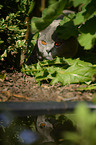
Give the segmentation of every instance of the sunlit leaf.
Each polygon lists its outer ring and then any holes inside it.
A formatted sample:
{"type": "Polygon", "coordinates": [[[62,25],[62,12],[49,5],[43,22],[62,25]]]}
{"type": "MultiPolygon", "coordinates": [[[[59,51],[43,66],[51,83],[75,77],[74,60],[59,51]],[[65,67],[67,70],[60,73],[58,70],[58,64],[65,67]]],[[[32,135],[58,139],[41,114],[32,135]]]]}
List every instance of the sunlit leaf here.
{"type": "Polygon", "coordinates": [[[94,42],[93,44],[94,41],[92,40],[96,39],[96,33],[93,35],[89,33],[85,34],[87,33],[82,33],[78,38],[78,40],[80,44],[80,45],[84,47],[84,49],[88,50],[89,49],[93,46],[94,42]]]}
{"type": "Polygon", "coordinates": [[[73,20],[75,25],[79,25],[83,23],[84,21],[85,23],[84,15],[82,14],[86,11],[84,10],[85,11],[78,12],[75,19],[73,20]]]}
{"type": "Polygon", "coordinates": [[[94,66],[90,63],[85,62],[78,59],[73,60],[71,59],[62,59],[62,62],[57,56],[57,58],[51,61],[50,66],[49,63],[49,59],[47,63],[47,60],[42,62],[38,62],[37,64],[29,65],[31,66],[26,66],[24,70],[24,67],[22,71],[28,74],[33,74],[33,77],[34,75],[37,81],[47,80],[51,80],[51,84],[54,84],[60,82],[64,85],[68,84],[75,83],[83,82],[92,81],[92,77],[96,72],[96,67],[94,66]],[[52,61],[54,62],[52,65],[52,61]],[[44,63],[45,61],[45,65],[44,63]]]}
{"type": "Polygon", "coordinates": [[[0,60],[3,60],[5,56],[6,58],[7,56],[7,51],[6,49],[2,55],[0,55],[0,60]]]}

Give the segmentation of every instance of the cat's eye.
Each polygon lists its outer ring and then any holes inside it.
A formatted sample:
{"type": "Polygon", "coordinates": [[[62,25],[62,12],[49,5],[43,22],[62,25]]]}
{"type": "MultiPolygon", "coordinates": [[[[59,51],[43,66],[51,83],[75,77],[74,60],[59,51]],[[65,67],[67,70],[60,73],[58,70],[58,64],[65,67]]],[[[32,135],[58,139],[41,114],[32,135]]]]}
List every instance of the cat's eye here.
{"type": "Polygon", "coordinates": [[[42,44],[45,45],[47,44],[46,41],[42,40],[42,44]]]}
{"type": "Polygon", "coordinates": [[[45,123],[41,123],[40,126],[40,128],[45,128],[46,124],[45,126],[45,123]]]}
{"type": "Polygon", "coordinates": [[[63,43],[60,42],[55,42],[55,46],[59,46],[63,43]]]}

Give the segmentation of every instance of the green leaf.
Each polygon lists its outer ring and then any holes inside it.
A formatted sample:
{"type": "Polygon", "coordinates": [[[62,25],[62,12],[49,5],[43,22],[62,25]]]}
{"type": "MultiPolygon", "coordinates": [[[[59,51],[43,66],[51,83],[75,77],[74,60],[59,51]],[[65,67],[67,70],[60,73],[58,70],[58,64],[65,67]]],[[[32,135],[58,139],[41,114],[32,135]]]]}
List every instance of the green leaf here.
{"type": "Polygon", "coordinates": [[[6,58],[7,56],[7,51],[6,49],[2,55],[0,55],[0,60],[3,60],[5,56],[6,58]]]}
{"type": "Polygon", "coordinates": [[[0,39],[0,44],[4,43],[4,41],[0,39]]]}
{"type": "Polygon", "coordinates": [[[4,8],[3,7],[3,5],[0,5],[0,9],[4,8]]]}
{"type": "Polygon", "coordinates": [[[1,72],[0,73],[0,80],[2,83],[5,79],[5,74],[1,72]]]}
{"type": "Polygon", "coordinates": [[[62,59],[57,57],[57,58],[53,60],[51,60],[50,64],[49,61],[50,60],[46,61],[48,60],[40,62],[39,62],[36,64],[35,64],[25,67],[25,71],[23,68],[22,72],[29,74],[31,74],[35,77],[37,81],[47,80],[51,80],[51,84],[54,84],[60,82],[64,85],[72,83],[76,83],[83,82],[92,81],[92,77],[96,72],[96,66],[94,66],[90,63],[85,62],[78,59],[72,60],[74,59],[68,59],[62,58],[62,59]]]}
{"type": "Polygon", "coordinates": [[[94,43],[93,43],[96,38],[96,33],[93,35],[89,33],[82,33],[78,38],[78,40],[80,44],[80,45],[84,47],[84,49],[88,50],[88,49],[92,48],[92,47],[94,43]]]}
{"type": "Polygon", "coordinates": [[[80,32],[82,33],[86,33],[84,34],[89,33],[93,35],[96,33],[96,16],[92,17],[91,19],[87,20],[85,24],[83,24],[80,28],[80,32]],[[90,27],[91,26],[93,27],[90,27]]]}
{"type": "Polygon", "coordinates": [[[75,144],[78,143],[79,139],[80,141],[80,136],[77,136],[79,135],[73,132],[65,132],[64,137],[66,139],[71,141],[75,143],[75,144]]]}
{"type": "Polygon", "coordinates": [[[84,49],[88,49],[93,48],[91,47],[95,44],[96,34],[96,25],[95,27],[96,23],[96,17],[95,16],[86,21],[86,23],[81,26],[80,30],[81,34],[78,38],[78,40],[80,44],[80,45],[84,47],[84,49]]]}
{"type": "Polygon", "coordinates": [[[77,38],[78,34],[78,30],[76,26],[75,27],[73,21],[70,21],[66,23],[62,26],[58,26],[56,32],[57,30],[58,35],[60,38],[67,39],[71,37],[72,36],[76,36],[77,38]]]}
{"type": "Polygon", "coordinates": [[[96,84],[93,84],[89,85],[85,87],[81,87],[77,90],[92,90],[96,89],[96,84]]]}
{"type": "Polygon", "coordinates": [[[78,25],[82,24],[85,20],[84,15],[83,15],[85,11],[86,10],[79,12],[76,14],[76,16],[73,21],[74,23],[74,25],[78,25]]]}
{"type": "Polygon", "coordinates": [[[82,4],[87,4],[92,0],[72,0],[73,2],[74,7],[76,7],[82,4]]]}
{"type": "Polygon", "coordinates": [[[78,34],[78,30],[77,26],[74,25],[73,20],[73,19],[75,15],[74,13],[70,14],[68,16],[66,15],[65,14],[63,20],[60,21],[60,25],[58,26],[56,30],[58,34],[59,37],[65,39],[67,39],[71,37],[72,36],[76,36],[77,38],[78,34]]]}
{"type": "MultiPolygon", "coordinates": [[[[90,144],[95,145],[96,143],[96,126],[95,128],[96,124],[96,111],[91,112],[88,107],[85,103],[79,103],[75,109],[74,114],[76,114],[72,117],[71,115],[71,119],[75,124],[76,127],[77,125],[76,132],[72,132],[72,133],[70,132],[64,133],[65,139],[72,141],[72,144],[84,145],[84,144],[88,145],[92,145],[90,144]],[[91,137],[90,135],[91,133],[91,137]]],[[[70,119],[70,114],[69,117],[70,119]]]]}
{"type": "Polygon", "coordinates": [[[90,66],[88,67],[93,66],[91,63],[82,61],[78,58],[79,59],[75,59],[67,58],[69,59],[65,59],[66,63],[71,66],[75,64],[76,63],[77,63],[82,66],[90,66]]]}
{"type": "Polygon", "coordinates": [[[32,12],[35,5],[35,1],[31,1],[31,2],[29,9],[28,14],[29,16],[32,12]]]}
{"type": "Polygon", "coordinates": [[[91,1],[86,7],[86,13],[85,11],[84,16],[86,19],[90,17],[91,15],[91,18],[93,14],[94,15],[96,11],[96,0],[91,0],[91,1]]]}
{"type": "Polygon", "coordinates": [[[61,0],[58,1],[51,5],[47,8],[43,10],[42,17],[41,18],[33,17],[31,21],[31,25],[32,31],[33,34],[42,30],[45,28],[55,19],[61,14],[65,6],[66,2],[66,0],[65,1],[61,0]]]}
{"type": "Polygon", "coordinates": [[[76,83],[83,82],[87,81],[92,80],[92,75],[95,74],[96,70],[96,68],[95,68],[92,66],[87,66],[87,63],[86,66],[82,64],[80,64],[77,62],[75,63],[64,71],[65,70],[60,71],[62,70],[59,71],[58,69],[57,73],[56,78],[53,78],[51,83],[53,84],[59,82],[60,82],[64,85],[72,83],[76,83]]]}
{"type": "Polygon", "coordinates": [[[14,26],[9,26],[8,29],[12,31],[19,31],[19,27],[16,26],[18,25],[12,25],[14,26]]]}

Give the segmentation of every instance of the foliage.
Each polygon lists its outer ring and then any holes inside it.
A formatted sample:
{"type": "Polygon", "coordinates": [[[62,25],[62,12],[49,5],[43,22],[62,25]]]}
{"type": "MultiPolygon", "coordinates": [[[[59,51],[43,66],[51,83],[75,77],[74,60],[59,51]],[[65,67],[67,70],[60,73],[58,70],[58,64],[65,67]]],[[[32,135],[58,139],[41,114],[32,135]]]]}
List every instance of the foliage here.
{"type": "Polygon", "coordinates": [[[77,31],[79,35],[78,36],[78,40],[81,46],[82,46],[86,49],[89,49],[94,45],[96,37],[96,26],[95,28],[96,20],[96,8],[95,10],[96,5],[96,1],[94,0],[87,0],[81,1],[77,0],[73,0],[73,6],[75,7],[81,5],[79,4],[83,4],[82,8],[81,6],[81,11],[76,14],[74,14],[74,17],[70,18],[69,16],[67,19],[69,19],[69,21],[67,20],[67,23],[65,20],[66,18],[65,18],[61,21],[61,25],[62,27],[62,22],[63,20],[63,32],[61,33],[65,34],[62,36],[66,38],[67,32],[66,26],[67,28],[68,26],[71,30],[69,34],[69,37],[73,35],[77,36],[77,32],[76,34],[77,31]],[[73,23],[73,28],[72,26],[73,23]]]}
{"type": "MultiPolygon", "coordinates": [[[[48,81],[49,79],[50,83],[50,84],[54,84],[58,82],[60,82],[64,85],[68,84],[73,83],[90,82],[91,83],[93,79],[92,80],[93,77],[96,73],[96,67],[91,64],[89,64],[86,62],[80,61],[79,59],[74,60],[70,59],[62,59],[58,58],[56,59],[51,61],[47,61],[39,62],[37,64],[30,66],[25,66],[25,70],[24,68],[21,70],[29,75],[31,74],[31,75],[35,76],[36,80],[39,82],[44,80],[48,81]],[[70,60],[71,64],[68,63],[69,60],[70,60]],[[58,61],[58,66],[57,64],[58,61]]],[[[64,16],[63,21],[62,19],[59,26],[58,26],[56,31],[57,31],[59,37],[65,39],[67,39],[72,36],[76,36],[80,45],[84,47],[84,49],[91,49],[94,44],[95,44],[96,34],[96,30],[95,26],[96,20],[96,16],[95,9],[96,1],[92,0],[86,0],[82,1],[76,0],[72,0],[73,4],[72,2],[73,7],[79,7],[80,5],[81,10],[80,12],[69,14],[70,15],[63,14],[64,16]],[[93,9],[90,11],[89,12],[89,8],[90,10],[92,6],[93,9]]],[[[49,25],[52,21],[58,17],[64,7],[66,7],[66,3],[67,5],[69,1],[65,1],[59,0],[60,1],[56,1],[53,3],[47,8],[42,12],[42,16],[41,18],[35,17],[33,17],[31,23],[32,29],[32,33],[35,34],[43,29],[49,25]],[[53,9],[53,7],[57,9],[58,8],[59,8],[57,13],[55,10],[56,9],[53,9]],[[62,5],[63,2],[63,7],[62,5]]],[[[94,54],[93,59],[95,59],[96,54],[94,54]]],[[[86,56],[85,60],[87,60],[88,57],[86,56]]],[[[95,78],[94,82],[96,80],[95,78]]]]}
{"type": "Polygon", "coordinates": [[[23,27],[22,26],[20,19],[19,21],[19,17],[21,17],[22,13],[18,11],[18,12],[14,14],[15,13],[10,13],[9,16],[8,16],[4,19],[3,17],[0,22],[1,24],[0,29],[3,36],[5,34],[7,38],[7,39],[6,43],[4,39],[3,42],[4,40],[4,45],[2,46],[4,50],[7,49],[9,51],[13,51],[11,52],[16,53],[18,48],[19,49],[22,47],[23,48],[27,47],[26,46],[25,40],[23,40],[25,35],[25,31],[27,30],[23,29],[19,29],[23,27]]]}
{"type": "Polygon", "coordinates": [[[0,72],[0,80],[2,83],[5,79],[5,74],[0,72]]]}
{"type": "MultiPolygon", "coordinates": [[[[2,60],[5,56],[5,52],[7,52],[6,54],[10,52],[13,55],[19,52],[18,51],[18,50],[25,49],[26,49],[27,45],[26,40],[24,40],[25,36],[26,29],[24,19],[25,21],[25,17],[28,16],[29,7],[31,3],[31,0],[14,0],[16,1],[11,0],[9,3],[7,0],[3,1],[2,0],[0,7],[1,12],[0,27],[0,31],[1,35],[0,42],[1,47],[0,54],[0,60],[2,60]],[[6,11],[5,9],[6,6],[6,11]],[[3,54],[4,52],[4,56],[3,54]]],[[[6,56],[7,58],[7,55],[6,56]]]]}
{"type": "Polygon", "coordinates": [[[56,59],[52,60],[51,61],[47,60],[40,62],[40,61],[37,63],[29,66],[25,65],[25,68],[22,68],[22,72],[27,74],[29,75],[33,75],[36,79],[36,81],[41,82],[39,81],[48,80],[46,81],[51,80],[50,84],[54,84],[60,82],[64,85],[72,83],[86,82],[91,81],[92,83],[92,77],[95,73],[96,75],[96,66],[95,66],[90,63],[82,61],[79,59],[70,59],[72,58],[68,59],[62,58],[57,57],[56,59]]]}
{"type": "MultiPolygon", "coordinates": [[[[89,84],[85,87],[82,87],[82,86],[78,89],[76,90],[92,90],[96,89],[96,83],[94,84],[90,84],[89,86],[89,84]]],[[[88,82],[90,83],[92,82],[88,82]]]]}
{"type": "Polygon", "coordinates": [[[42,17],[40,18],[33,17],[31,21],[32,32],[33,34],[38,32],[44,29],[45,28],[55,19],[61,14],[65,6],[66,2],[66,0],[65,1],[61,0],[60,0],[56,2],[55,2],[47,8],[43,10],[42,15],[42,17]]]}
{"type": "MultiPolygon", "coordinates": [[[[32,25],[32,33],[34,33],[34,36],[32,40],[32,51],[36,42],[37,36],[37,32],[41,31],[51,23],[57,17],[62,13],[62,10],[66,8],[66,4],[68,7],[69,1],[71,1],[71,6],[75,8],[81,8],[81,11],[77,11],[77,13],[71,14],[67,16],[65,15],[64,19],[60,22],[60,26],[58,26],[57,30],[58,36],[66,39],[72,36],[76,36],[80,45],[84,47],[84,49],[91,49],[94,44],[95,44],[96,36],[96,0],[58,0],[50,0],[48,8],[44,9],[43,13],[41,18],[33,17],[31,25],[32,25]]],[[[93,65],[90,63],[82,61],[79,59],[72,59],[58,58],[50,61],[49,60],[45,60],[29,66],[25,65],[22,69],[22,73],[23,72],[29,75],[33,75],[39,83],[40,82],[46,80],[46,81],[50,80],[50,84],[54,84],[60,81],[64,85],[72,83],[80,83],[84,82],[91,83],[92,81],[96,81],[96,65],[93,65]]],[[[1,16],[0,21],[0,34],[1,32],[0,44],[1,48],[0,53],[0,60],[4,60],[5,56],[6,58],[9,51],[12,54],[17,53],[19,48],[19,50],[24,49],[28,46],[24,39],[26,30],[24,21],[26,16],[31,13],[34,6],[34,0],[11,0],[9,1],[5,0],[1,2],[0,7],[1,16]]],[[[96,112],[90,112],[86,105],[82,104],[75,109],[75,116],[65,115],[72,120],[77,126],[77,130],[75,133],[67,132],[64,138],[71,141],[76,144],[81,145],[91,145],[89,144],[96,145],[96,112]]],[[[95,84],[91,84],[84,90],[96,89],[96,83],[95,84]]],[[[2,81],[6,78],[4,74],[0,73],[0,81],[2,81]]],[[[13,133],[22,127],[18,125],[17,127],[13,128],[13,133]]],[[[8,137],[10,138],[9,134],[13,134],[9,127],[8,137]]],[[[60,123],[64,122],[59,118],[60,123]]],[[[95,98],[96,100],[96,95],[95,98]]],[[[32,122],[31,123],[33,126],[32,122]]]]}
{"type": "MultiPolygon", "coordinates": [[[[76,7],[80,5],[82,6],[81,9],[81,11],[73,14],[71,14],[67,16],[64,13],[64,18],[60,23],[60,24],[57,29],[57,30],[59,37],[61,37],[65,39],[67,39],[71,36],[75,36],[77,37],[80,44],[80,45],[84,47],[84,49],[92,49],[90,48],[94,45],[96,37],[96,26],[95,28],[96,20],[96,1],[94,0],[86,0],[82,1],[76,0],[72,0],[73,2],[73,7],[76,7]]],[[[66,1],[58,0],[60,1],[56,2],[48,7],[48,8],[43,11],[42,16],[43,17],[39,18],[33,17],[32,22],[31,20],[32,29],[32,33],[36,33],[36,32],[40,31],[49,25],[62,11],[66,5],[66,1]],[[58,8],[58,12],[56,12],[57,10],[58,8]],[[54,6],[54,10],[53,8],[54,6]]],[[[68,0],[67,3],[69,2],[68,0]]]]}
{"type": "MultiPolygon", "coordinates": [[[[96,21],[96,11],[95,7],[96,5],[96,1],[94,0],[81,0],[83,1],[75,0],[49,0],[46,7],[43,11],[42,13],[42,17],[33,17],[31,22],[32,28],[32,32],[34,35],[31,42],[31,47],[28,48],[28,55],[29,57],[31,52],[32,52],[37,39],[37,33],[46,27],[55,19],[61,14],[62,14],[63,9],[66,9],[66,7],[71,6],[75,9],[79,9],[80,8],[82,10],[75,12],[77,13],[66,15],[64,13],[64,17],[57,29],[57,34],[58,32],[59,37],[63,37],[65,39],[69,38],[71,36],[76,36],[81,46],[84,46],[84,49],[91,49],[95,42],[96,36],[96,29],[95,25],[96,21]]],[[[33,0],[16,0],[14,1],[12,0],[9,2],[6,0],[2,2],[1,1],[0,9],[2,16],[0,20],[0,28],[1,34],[0,43],[1,47],[0,54],[0,60],[4,60],[5,57],[7,57],[9,61],[10,59],[11,58],[6,55],[10,52],[12,56],[13,55],[19,52],[17,50],[26,49],[27,45],[26,40],[24,40],[25,34],[26,29],[24,20],[25,20],[26,15],[27,16],[33,12],[33,9],[35,5],[35,1],[33,0]],[[6,11],[5,9],[6,6],[6,11]]],[[[37,81],[47,80],[51,80],[51,84],[58,83],[56,82],[60,82],[63,84],[83,82],[87,81],[91,81],[92,83],[92,77],[95,73],[96,68],[93,65],[86,63],[83,62],[83,65],[79,65],[81,64],[80,60],[70,60],[75,63],[74,64],[70,64],[70,66],[66,59],[59,59],[59,58],[54,60],[49,62],[50,61],[38,62],[37,64],[30,66],[25,66],[25,71],[24,68],[22,70],[28,74],[31,74],[35,76],[37,81]],[[59,64],[55,64],[58,59],[59,64]],[[63,63],[65,64],[67,65],[63,65],[63,63]],[[52,62],[52,65],[48,65],[51,64],[52,62]],[[88,66],[85,65],[88,64],[88,66]],[[45,64],[48,63],[47,65],[45,64]]]]}
{"type": "Polygon", "coordinates": [[[74,112],[75,115],[70,117],[70,116],[69,114],[69,118],[71,118],[71,119],[77,127],[76,128],[76,132],[66,132],[64,136],[66,137],[64,138],[73,142],[71,143],[78,145],[76,144],[81,145],[92,145],[90,144],[95,145],[96,143],[96,111],[91,112],[88,108],[89,107],[85,104],[79,104],[76,108],[74,112]]]}
{"type": "MultiPolygon", "coordinates": [[[[46,125],[42,127],[42,131],[44,129],[46,129],[46,134],[48,130],[49,129],[50,129],[48,122],[53,126],[51,134],[47,134],[48,136],[54,138],[54,144],[63,145],[95,145],[96,143],[96,110],[92,111],[89,110],[88,105],[87,105],[84,103],[79,103],[76,107],[74,111],[72,113],[66,114],[47,115],[43,115],[44,120],[41,120],[41,124],[46,125]]],[[[38,142],[36,144],[40,145],[42,144],[42,140],[41,136],[40,136],[40,140],[37,139],[38,135],[43,135],[41,133],[40,131],[38,134],[37,127],[37,117],[33,115],[34,116],[15,117],[14,114],[13,114],[9,112],[1,112],[0,117],[0,134],[1,132],[0,139],[0,143],[5,145],[6,143],[9,144],[23,144],[27,141],[29,145],[30,139],[31,138],[32,138],[33,142],[36,138],[38,142]],[[25,134],[24,135],[24,139],[23,137],[21,133],[25,134]],[[33,134],[33,135],[31,134],[32,132],[33,134]]],[[[50,145],[50,142],[46,142],[46,144],[50,145]]],[[[39,123],[38,126],[40,125],[39,123]]]]}

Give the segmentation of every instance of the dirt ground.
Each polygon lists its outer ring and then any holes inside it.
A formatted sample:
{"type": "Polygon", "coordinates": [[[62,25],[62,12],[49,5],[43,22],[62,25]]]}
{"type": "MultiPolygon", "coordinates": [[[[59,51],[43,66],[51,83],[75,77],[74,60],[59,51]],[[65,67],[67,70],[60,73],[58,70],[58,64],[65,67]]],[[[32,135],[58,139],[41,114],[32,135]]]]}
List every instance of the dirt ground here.
{"type": "MultiPolygon", "coordinates": [[[[82,91],[78,89],[82,86],[81,85],[79,84],[72,84],[64,86],[63,86],[59,83],[55,85],[50,85],[45,83],[41,84],[41,86],[36,82],[34,77],[30,76],[28,76],[22,73],[17,71],[9,73],[8,74],[5,70],[5,80],[2,82],[0,82],[0,102],[12,101],[15,102],[27,101],[33,102],[33,101],[37,102],[39,101],[43,102],[48,101],[58,101],[56,102],[65,101],[77,101],[79,100],[92,101],[92,99],[94,95],[95,92],[96,94],[96,90],[86,91],[82,91]]],[[[84,85],[83,85],[84,88],[86,86],[84,85]]]]}

